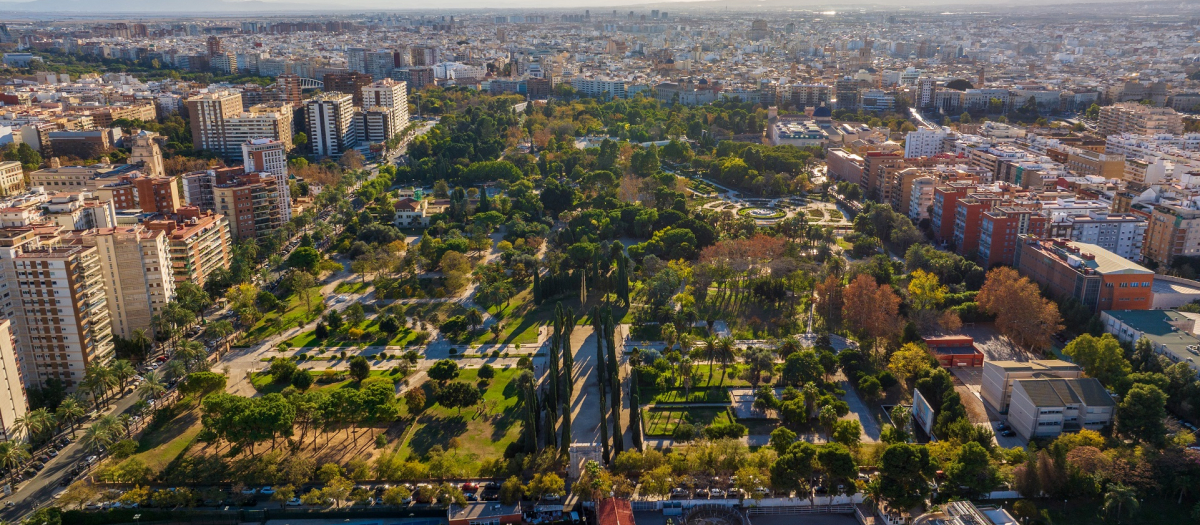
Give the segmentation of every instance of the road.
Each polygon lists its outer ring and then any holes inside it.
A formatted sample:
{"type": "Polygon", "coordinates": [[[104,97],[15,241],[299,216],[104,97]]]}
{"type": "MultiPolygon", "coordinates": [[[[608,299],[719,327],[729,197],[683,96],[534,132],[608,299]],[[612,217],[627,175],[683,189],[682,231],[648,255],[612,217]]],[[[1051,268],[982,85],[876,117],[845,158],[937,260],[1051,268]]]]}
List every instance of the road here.
{"type": "MultiPolygon", "coordinates": [[[[3,500],[15,502],[15,507],[0,512],[0,519],[6,522],[15,523],[52,499],[53,493],[62,489],[59,485],[59,481],[68,474],[72,467],[85,459],[88,455],[78,440],[74,440],[60,451],[58,456],[47,462],[46,467],[31,480],[27,481],[11,496],[3,500]]],[[[141,397],[135,394],[123,396],[111,404],[106,414],[120,414],[129,409],[141,397]]],[[[82,427],[76,433],[82,435],[82,427]]]]}

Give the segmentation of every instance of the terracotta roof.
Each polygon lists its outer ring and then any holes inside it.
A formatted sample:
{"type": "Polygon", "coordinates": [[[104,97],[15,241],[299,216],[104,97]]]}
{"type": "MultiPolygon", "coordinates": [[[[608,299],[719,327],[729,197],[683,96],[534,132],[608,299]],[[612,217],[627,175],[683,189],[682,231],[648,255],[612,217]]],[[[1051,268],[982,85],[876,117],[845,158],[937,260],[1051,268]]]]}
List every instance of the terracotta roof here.
{"type": "Polygon", "coordinates": [[[634,525],[635,522],[630,502],[626,499],[614,498],[608,498],[598,502],[597,509],[597,521],[598,525],[634,525]]]}

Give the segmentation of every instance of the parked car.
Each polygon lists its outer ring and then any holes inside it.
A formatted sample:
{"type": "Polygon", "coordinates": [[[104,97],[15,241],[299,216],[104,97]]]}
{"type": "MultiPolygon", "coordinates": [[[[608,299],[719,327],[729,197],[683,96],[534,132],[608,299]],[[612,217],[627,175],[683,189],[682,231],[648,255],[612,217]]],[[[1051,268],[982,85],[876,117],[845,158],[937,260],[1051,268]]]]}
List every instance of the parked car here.
{"type": "Polygon", "coordinates": [[[276,492],[275,491],[272,486],[264,486],[259,492],[260,494],[267,495],[272,495],[276,492]]]}
{"type": "Polygon", "coordinates": [[[298,506],[302,505],[300,498],[296,497],[294,497],[286,501],[286,506],[298,506]]]}
{"type": "Polygon", "coordinates": [[[252,495],[256,494],[258,490],[255,488],[251,487],[247,487],[240,491],[242,495],[252,495]]]}
{"type": "Polygon", "coordinates": [[[98,457],[94,455],[92,455],[87,457],[84,461],[86,465],[90,465],[95,462],[97,461],[98,457]]]}
{"type": "Polygon", "coordinates": [[[717,488],[713,488],[709,490],[709,494],[711,498],[724,498],[726,493],[722,490],[717,488]]]}
{"type": "Polygon", "coordinates": [[[1012,437],[1016,435],[1015,431],[1010,430],[1006,430],[1001,433],[1002,436],[1007,437],[1012,437]]]}

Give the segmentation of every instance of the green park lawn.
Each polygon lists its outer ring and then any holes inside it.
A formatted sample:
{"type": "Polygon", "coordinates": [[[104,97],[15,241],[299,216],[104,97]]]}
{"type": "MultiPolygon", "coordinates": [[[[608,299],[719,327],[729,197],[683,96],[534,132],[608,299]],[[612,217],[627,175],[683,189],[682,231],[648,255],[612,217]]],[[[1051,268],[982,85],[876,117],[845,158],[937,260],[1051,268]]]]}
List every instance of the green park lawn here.
{"type": "MultiPolygon", "coordinates": [[[[742,365],[728,364],[723,375],[720,363],[710,365],[706,363],[693,365],[693,383],[691,387],[694,391],[709,388],[742,387],[749,387],[750,383],[738,376],[742,365]]],[[[675,388],[681,388],[679,382],[674,380],[674,371],[672,370],[663,375],[667,378],[667,386],[675,388]]],[[[643,383],[643,391],[654,386],[643,383]]]]}
{"type": "Polygon", "coordinates": [[[287,346],[300,348],[307,347],[352,347],[361,343],[370,346],[403,346],[408,344],[416,338],[416,332],[408,327],[403,327],[393,335],[389,336],[381,332],[376,319],[363,321],[358,327],[364,330],[366,334],[360,339],[354,341],[344,337],[332,336],[325,339],[318,339],[314,330],[307,331],[293,337],[286,341],[287,346]]]}
{"type": "MultiPolygon", "coordinates": [[[[348,378],[344,370],[334,371],[331,377],[336,377],[337,381],[329,382],[322,381],[321,377],[331,372],[328,370],[324,372],[318,371],[312,371],[315,381],[311,389],[323,389],[358,388],[358,382],[348,378]]],[[[252,375],[251,383],[258,392],[262,394],[279,393],[290,384],[284,383],[275,383],[272,374],[264,372],[257,372],[252,375]]],[[[387,377],[395,380],[403,377],[400,373],[394,373],[390,368],[385,370],[372,370],[369,377],[387,377]]]]}
{"type": "Polygon", "coordinates": [[[689,421],[698,430],[713,423],[733,423],[734,419],[727,408],[686,408],[684,409],[649,409],[643,410],[643,419],[646,436],[670,436],[681,422],[689,421]]]}
{"type": "MultiPolygon", "coordinates": [[[[484,460],[492,460],[502,458],[507,447],[521,438],[524,409],[518,399],[517,388],[513,381],[519,373],[518,368],[505,369],[496,369],[496,375],[488,384],[480,404],[475,407],[460,409],[447,409],[433,402],[419,416],[408,433],[401,449],[409,458],[423,456],[437,444],[448,451],[453,440],[458,445],[456,450],[471,476],[477,475],[484,460]]],[[[479,381],[477,368],[461,370],[457,380],[475,384],[479,381]]]]}
{"type": "Polygon", "coordinates": [[[357,294],[362,293],[369,287],[369,283],[365,283],[360,280],[353,280],[340,283],[334,288],[334,293],[339,294],[357,294]]]}
{"type": "Polygon", "coordinates": [[[308,313],[308,307],[299,294],[290,295],[284,301],[286,308],[282,314],[276,311],[268,312],[245,333],[239,343],[243,345],[256,343],[290,328],[296,327],[299,321],[310,322],[318,315],[318,306],[323,299],[318,286],[306,291],[309,296],[312,313],[308,313]]]}
{"type": "Polygon", "coordinates": [[[729,403],[731,399],[728,390],[719,388],[699,389],[693,388],[689,391],[678,389],[660,390],[649,388],[642,388],[639,393],[642,400],[655,403],[729,403]]]}
{"type": "Polygon", "coordinates": [[[155,474],[162,472],[188,449],[202,429],[197,399],[190,396],[179,401],[176,405],[177,415],[168,422],[143,434],[139,441],[137,452],[132,457],[142,462],[155,474]]]}

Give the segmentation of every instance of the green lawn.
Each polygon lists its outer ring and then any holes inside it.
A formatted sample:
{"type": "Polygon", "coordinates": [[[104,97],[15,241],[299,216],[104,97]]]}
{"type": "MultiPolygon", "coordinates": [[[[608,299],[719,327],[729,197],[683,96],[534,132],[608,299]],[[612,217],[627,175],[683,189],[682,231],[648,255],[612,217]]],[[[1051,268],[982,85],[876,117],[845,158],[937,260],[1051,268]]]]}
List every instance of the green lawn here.
{"type": "Polygon", "coordinates": [[[369,287],[369,283],[365,283],[360,280],[349,280],[338,284],[334,289],[334,293],[339,294],[357,294],[362,293],[369,287]]]}
{"type": "Polygon", "coordinates": [[[819,220],[823,220],[825,216],[824,210],[819,209],[808,209],[807,212],[809,216],[815,218],[819,220]]]}
{"type": "Polygon", "coordinates": [[[307,306],[299,294],[293,294],[285,299],[286,308],[282,315],[275,311],[269,312],[244,334],[237,346],[252,344],[277,334],[285,330],[296,327],[299,321],[310,322],[315,319],[318,314],[318,306],[323,299],[318,286],[305,292],[309,295],[310,301],[307,306]],[[312,314],[308,313],[309,304],[312,308],[312,314]]]}
{"type": "Polygon", "coordinates": [[[683,403],[687,402],[698,403],[727,403],[731,401],[728,390],[719,388],[701,389],[694,388],[689,392],[679,389],[664,390],[660,391],[655,389],[645,388],[640,391],[640,398],[655,403],[683,403]]]}
{"type": "Polygon", "coordinates": [[[332,336],[323,340],[317,338],[314,330],[308,331],[295,336],[285,342],[290,347],[351,347],[361,343],[371,346],[403,346],[413,341],[416,337],[416,332],[408,327],[402,327],[396,334],[389,338],[379,330],[377,320],[368,320],[357,326],[366,332],[362,339],[352,340],[341,337],[332,336]]]}
{"type": "Polygon", "coordinates": [[[734,419],[727,408],[688,408],[686,409],[665,409],[643,410],[643,421],[646,435],[655,436],[670,436],[681,422],[688,421],[699,430],[699,429],[714,423],[733,423],[734,419]]]}
{"type": "MultiPolygon", "coordinates": [[[[518,376],[518,369],[496,369],[496,375],[488,384],[480,404],[475,407],[460,409],[448,409],[434,403],[419,416],[401,449],[410,457],[424,456],[435,444],[449,450],[452,440],[458,447],[455,452],[471,477],[478,474],[483,461],[502,458],[507,447],[518,440],[522,434],[524,409],[518,399],[517,386],[511,382],[518,376]]],[[[478,369],[461,370],[458,380],[478,385],[478,369]]]]}
{"type": "Polygon", "coordinates": [[[202,429],[197,402],[194,397],[188,397],[179,401],[177,405],[178,415],[169,422],[154,430],[143,434],[139,441],[138,451],[132,456],[140,460],[156,474],[162,472],[172,462],[188,449],[202,429]]]}
{"type": "MultiPolygon", "coordinates": [[[[290,385],[286,383],[275,383],[272,374],[259,372],[252,375],[251,382],[255,389],[262,394],[278,393],[290,385]]],[[[343,379],[333,382],[318,382],[325,372],[314,369],[313,373],[315,381],[312,388],[318,389],[331,388],[356,388],[359,384],[351,379],[343,379]]],[[[383,370],[372,370],[369,377],[388,377],[395,380],[404,377],[400,374],[392,372],[391,368],[383,370]]],[[[334,371],[340,377],[345,377],[346,371],[334,371]]],[[[372,364],[377,364],[378,360],[372,360],[372,364]]]]}
{"type": "MultiPolygon", "coordinates": [[[[693,390],[709,388],[742,387],[750,387],[749,382],[739,377],[739,373],[742,365],[731,364],[727,365],[723,376],[720,362],[713,365],[705,364],[693,364],[693,382],[691,386],[693,390]]],[[[667,378],[667,386],[682,388],[679,382],[674,380],[674,374],[672,370],[664,374],[667,378]]],[[[651,388],[655,385],[647,385],[643,383],[643,388],[651,388]]]]}

